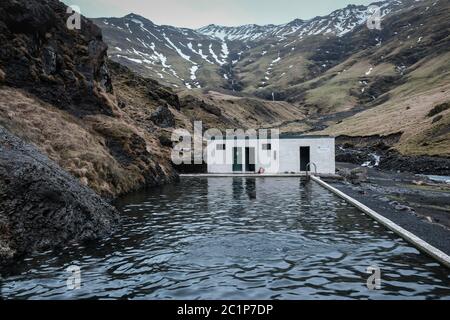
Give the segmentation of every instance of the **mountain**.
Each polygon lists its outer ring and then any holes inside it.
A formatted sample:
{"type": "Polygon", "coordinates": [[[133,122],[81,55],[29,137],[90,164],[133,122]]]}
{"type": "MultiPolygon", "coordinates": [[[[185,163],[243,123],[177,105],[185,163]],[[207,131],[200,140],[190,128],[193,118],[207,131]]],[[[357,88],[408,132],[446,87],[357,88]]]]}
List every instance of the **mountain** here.
{"type": "Polygon", "coordinates": [[[404,154],[419,155],[450,156],[446,128],[448,116],[445,110],[438,119],[431,119],[426,116],[434,107],[448,102],[449,64],[450,5],[448,1],[436,0],[401,0],[376,2],[372,4],[378,6],[382,15],[381,30],[366,27],[369,7],[350,5],[324,16],[303,21],[298,19],[283,25],[225,27],[210,25],[196,30],[155,25],[150,21],[134,14],[121,18],[97,18],[94,22],[102,28],[105,40],[110,46],[109,57],[127,66],[144,76],[154,78],[178,91],[199,92],[217,91],[235,96],[256,97],[270,101],[285,101],[306,117],[284,123],[281,131],[296,132],[322,132],[337,135],[401,135],[393,147],[404,154]],[[379,119],[380,125],[371,126],[372,117],[379,119]]]}
{"type": "Polygon", "coordinates": [[[218,85],[222,85],[221,76],[218,72],[227,62],[229,57],[229,51],[226,42],[208,37],[195,30],[156,25],[149,20],[134,14],[130,14],[122,18],[93,19],[101,27],[105,38],[108,42],[110,47],[109,54],[111,59],[127,66],[145,76],[149,76],[175,88],[199,88],[203,86],[206,78],[211,81],[216,81],[218,85]]]}
{"type": "MultiPolygon", "coordinates": [[[[247,25],[235,27],[227,27],[216,25],[210,25],[197,30],[203,34],[224,40],[231,41],[239,40],[248,42],[253,41],[262,41],[276,39],[280,41],[286,40],[293,37],[302,37],[316,35],[332,35],[341,36],[353,30],[358,26],[366,22],[368,17],[368,7],[364,6],[348,5],[346,8],[337,10],[326,16],[318,17],[308,20],[297,19],[282,25],[268,25],[264,26],[252,25],[247,25]]],[[[401,3],[381,2],[379,4],[383,14],[385,15],[390,12],[396,12],[401,3]]]]}
{"type": "MultiPolygon", "coordinates": [[[[144,75],[153,77],[175,88],[224,88],[240,90],[240,75],[236,70],[243,66],[241,62],[246,56],[258,61],[273,57],[272,61],[278,61],[278,55],[283,56],[297,53],[295,47],[301,47],[303,39],[315,36],[341,37],[365,23],[368,16],[368,7],[350,5],[325,16],[305,21],[298,19],[284,25],[247,25],[236,27],[227,27],[211,25],[196,30],[157,25],[145,18],[135,14],[130,14],[122,18],[101,18],[93,20],[102,28],[105,39],[110,45],[109,55],[114,60],[128,66],[144,75]]],[[[383,15],[393,14],[416,1],[411,0],[387,1],[379,3],[383,15]]],[[[263,86],[271,81],[262,81],[263,86]]]]}

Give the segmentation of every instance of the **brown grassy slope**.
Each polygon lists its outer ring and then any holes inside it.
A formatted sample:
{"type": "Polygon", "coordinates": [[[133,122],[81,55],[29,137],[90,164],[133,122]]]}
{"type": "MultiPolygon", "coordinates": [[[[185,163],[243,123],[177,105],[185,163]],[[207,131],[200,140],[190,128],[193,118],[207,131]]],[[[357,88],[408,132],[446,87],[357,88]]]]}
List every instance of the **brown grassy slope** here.
{"type": "Polygon", "coordinates": [[[166,159],[166,155],[160,152],[161,147],[158,141],[150,135],[146,133],[124,117],[110,117],[103,115],[90,116],[81,120],[56,108],[21,90],[5,87],[0,87],[0,124],[13,133],[27,141],[34,143],[41,150],[62,167],[100,194],[112,197],[137,189],[146,184],[161,182],[172,177],[173,171],[166,159]]]}
{"type": "Polygon", "coordinates": [[[143,186],[169,181],[175,176],[170,160],[170,148],[162,146],[159,140],[163,137],[170,137],[173,128],[161,128],[153,124],[150,118],[153,112],[161,105],[166,105],[176,118],[175,128],[184,128],[192,130],[192,121],[202,119],[205,128],[233,129],[238,128],[258,128],[304,117],[295,107],[283,102],[269,102],[256,99],[238,98],[212,92],[204,96],[198,96],[193,92],[189,95],[182,95],[180,100],[171,90],[160,85],[155,81],[138,76],[122,66],[112,63],[110,69],[114,87],[114,94],[109,98],[113,107],[113,115],[97,114],[86,115],[80,118],[41,100],[34,95],[24,90],[4,86],[0,88],[0,124],[16,135],[35,145],[63,168],[100,194],[112,197],[137,189],[143,186]]]}
{"type": "Polygon", "coordinates": [[[449,101],[450,71],[450,26],[448,18],[450,11],[450,4],[442,2],[435,6],[428,6],[430,2],[425,1],[421,7],[385,21],[382,33],[383,41],[380,45],[371,47],[349,57],[343,62],[326,72],[321,77],[289,89],[304,92],[298,97],[306,104],[322,113],[332,114],[337,111],[350,111],[357,106],[366,109],[356,114],[349,113],[350,117],[341,121],[331,119],[327,124],[331,127],[319,133],[356,136],[384,135],[402,133],[401,139],[394,147],[404,155],[415,155],[450,156],[449,116],[448,111],[444,111],[434,117],[427,116],[430,110],[436,106],[449,101]]]}
{"type": "MultiPolygon", "coordinates": [[[[220,112],[221,116],[213,118],[206,118],[206,126],[221,129],[232,129],[236,128],[249,129],[256,129],[268,127],[276,127],[286,122],[305,118],[303,111],[297,107],[286,102],[276,101],[268,101],[256,98],[240,97],[232,96],[214,91],[210,91],[206,94],[202,94],[192,91],[186,91],[180,94],[182,100],[187,97],[192,96],[206,104],[216,107],[220,112]]],[[[192,110],[185,110],[182,108],[183,113],[187,115],[190,119],[205,119],[204,115],[204,111],[196,109],[192,110]]]]}
{"type": "Polygon", "coordinates": [[[430,59],[423,59],[414,65],[414,70],[406,77],[408,81],[387,93],[391,98],[383,104],[357,114],[345,120],[341,123],[332,125],[321,133],[340,135],[363,136],[370,135],[387,135],[395,133],[403,133],[399,143],[395,146],[397,150],[406,155],[419,155],[450,156],[450,110],[444,110],[438,114],[429,116],[430,111],[436,106],[450,101],[450,53],[430,59]]]}
{"type": "Polygon", "coordinates": [[[250,128],[273,127],[285,122],[305,118],[302,110],[286,102],[273,102],[255,98],[245,98],[233,96],[213,91],[204,92],[203,90],[188,90],[180,92],[178,96],[169,89],[158,84],[153,80],[145,78],[134,73],[127,68],[113,62],[110,67],[116,95],[118,99],[122,104],[121,110],[141,125],[158,136],[170,133],[174,128],[162,129],[152,124],[149,119],[151,115],[159,106],[167,105],[177,121],[175,127],[191,130],[193,121],[202,121],[205,129],[210,128],[217,128],[221,130],[240,128],[246,129],[250,128]]]}
{"type": "Polygon", "coordinates": [[[67,15],[65,5],[57,0],[40,1],[36,0],[22,1],[5,0],[0,3],[0,38],[2,45],[0,52],[0,124],[16,135],[34,144],[62,167],[102,195],[114,197],[141,187],[171,181],[175,176],[166,152],[152,133],[121,110],[113,88],[107,61],[107,45],[103,42],[100,29],[83,17],[81,30],[69,30],[66,25],[67,15]]]}

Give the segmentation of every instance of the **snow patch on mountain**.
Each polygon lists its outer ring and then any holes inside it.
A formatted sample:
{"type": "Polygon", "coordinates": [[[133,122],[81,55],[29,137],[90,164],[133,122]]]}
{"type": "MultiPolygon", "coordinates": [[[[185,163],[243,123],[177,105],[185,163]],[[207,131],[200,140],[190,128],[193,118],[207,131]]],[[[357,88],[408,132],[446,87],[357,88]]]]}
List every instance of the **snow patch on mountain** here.
{"type": "Polygon", "coordinates": [[[128,57],[128,56],[121,55],[117,55],[118,58],[123,58],[135,63],[142,64],[143,62],[142,60],[128,57]]]}
{"type": "Polygon", "coordinates": [[[371,74],[374,68],[372,67],[368,68],[370,69],[364,74],[367,76],[371,74]]]}
{"type": "MultiPolygon", "coordinates": [[[[192,81],[192,83],[195,87],[200,88],[201,88],[201,86],[197,79],[197,78],[196,74],[199,69],[199,66],[197,65],[195,65],[190,68],[190,77],[192,81]]],[[[187,85],[185,86],[189,89],[192,89],[192,85],[187,86],[187,85]]]]}
{"type": "Polygon", "coordinates": [[[188,48],[194,53],[198,55],[204,60],[210,64],[215,64],[209,60],[207,55],[203,54],[203,49],[201,49],[202,44],[198,44],[198,51],[194,49],[192,42],[189,42],[187,45],[188,48]]]}
{"type": "Polygon", "coordinates": [[[191,80],[195,80],[197,79],[196,74],[196,73],[199,68],[197,65],[193,65],[195,66],[192,66],[190,70],[191,76],[191,80]]]}
{"type": "MultiPolygon", "coordinates": [[[[243,41],[258,41],[273,37],[278,37],[281,42],[291,36],[300,37],[324,34],[334,34],[340,37],[352,31],[357,27],[365,23],[371,14],[368,9],[368,6],[362,6],[350,5],[345,8],[337,10],[326,16],[321,16],[308,20],[303,20],[297,19],[286,24],[278,25],[264,25],[262,26],[253,24],[234,27],[229,27],[217,25],[210,25],[197,29],[197,32],[224,41],[234,41],[238,40],[243,41]]],[[[401,1],[394,1],[386,0],[375,3],[380,6],[382,17],[392,12],[396,12],[396,6],[401,6],[401,1]]]]}
{"type": "Polygon", "coordinates": [[[192,63],[191,58],[191,57],[183,53],[181,49],[180,49],[167,37],[165,33],[163,33],[163,36],[164,38],[175,51],[184,59],[192,63]]]}
{"type": "Polygon", "coordinates": [[[226,41],[223,41],[222,44],[222,56],[224,59],[228,58],[230,52],[229,51],[226,41]]]}
{"type": "Polygon", "coordinates": [[[212,44],[210,44],[209,47],[209,51],[214,59],[218,64],[222,66],[223,64],[224,66],[225,62],[221,61],[217,55],[214,51],[212,46],[214,45],[212,44]]]}

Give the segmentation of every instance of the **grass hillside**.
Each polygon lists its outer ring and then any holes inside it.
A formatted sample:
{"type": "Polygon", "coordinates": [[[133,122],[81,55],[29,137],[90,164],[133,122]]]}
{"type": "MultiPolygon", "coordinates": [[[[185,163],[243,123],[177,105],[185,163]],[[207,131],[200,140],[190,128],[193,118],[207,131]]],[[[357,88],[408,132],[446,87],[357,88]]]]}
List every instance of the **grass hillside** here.
{"type": "Polygon", "coordinates": [[[145,126],[134,120],[120,108],[120,103],[115,94],[107,59],[107,46],[102,40],[101,30],[88,19],[82,18],[83,27],[79,32],[69,30],[66,25],[66,6],[57,0],[39,1],[17,1],[8,0],[0,2],[0,38],[2,45],[0,52],[0,125],[15,135],[36,146],[64,169],[100,194],[111,198],[150,185],[172,181],[176,176],[168,157],[169,152],[161,146],[159,139],[145,126]],[[34,16],[29,12],[40,12],[34,16]]]}
{"type": "Polygon", "coordinates": [[[154,132],[158,135],[166,135],[176,128],[183,128],[191,130],[194,121],[202,121],[205,128],[217,128],[221,130],[242,128],[247,129],[256,129],[264,127],[276,127],[287,121],[294,121],[305,117],[302,110],[291,104],[279,101],[274,102],[252,97],[239,97],[214,91],[194,90],[180,92],[177,96],[171,89],[160,85],[156,81],[139,76],[127,68],[111,61],[110,67],[116,96],[122,104],[121,110],[142,126],[147,126],[147,130],[154,132]],[[167,104],[176,121],[174,128],[162,128],[153,126],[149,119],[151,115],[159,106],[167,104]]]}
{"type": "Polygon", "coordinates": [[[79,179],[81,183],[90,187],[100,194],[109,197],[113,197],[139,188],[146,183],[151,184],[148,175],[149,170],[153,172],[155,181],[159,179],[163,180],[173,175],[171,166],[157,139],[143,130],[124,114],[114,117],[102,115],[92,115],[81,120],[57,108],[22,90],[6,87],[0,87],[0,125],[26,141],[31,142],[63,168],[79,179]]]}

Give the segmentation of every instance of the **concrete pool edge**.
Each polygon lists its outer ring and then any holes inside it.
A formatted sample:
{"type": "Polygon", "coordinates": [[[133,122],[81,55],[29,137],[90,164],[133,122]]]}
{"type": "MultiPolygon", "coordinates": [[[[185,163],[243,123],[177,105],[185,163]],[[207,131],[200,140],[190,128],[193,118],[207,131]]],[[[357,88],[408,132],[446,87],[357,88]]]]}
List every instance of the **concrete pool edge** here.
{"type": "Polygon", "coordinates": [[[448,268],[450,268],[450,257],[442,251],[433,246],[419,237],[398,225],[389,219],[385,217],[343,192],[327,183],[318,177],[312,175],[311,179],[338,196],[342,198],[369,216],[373,219],[387,228],[414,246],[419,250],[430,256],[448,268]]]}
{"type": "MultiPolygon", "coordinates": [[[[236,173],[214,174],[200,173],[198,174],[180,174],[181,178],[187,177],[204,178],[228,178],[232,177],[253,178],[271,178],[278,177],[282,178],[295,177],[300,177],[304,178],[308,176],[306,173],[290,173],[270,174],[264,173],[266,174],[244,173],[236,173]]],[[[341,179],[340,176],[333,174],[317,174],[317,176],[326,178],[341,179]]]]}

